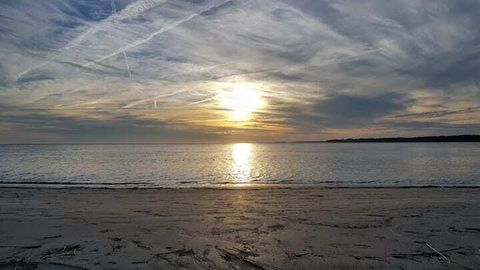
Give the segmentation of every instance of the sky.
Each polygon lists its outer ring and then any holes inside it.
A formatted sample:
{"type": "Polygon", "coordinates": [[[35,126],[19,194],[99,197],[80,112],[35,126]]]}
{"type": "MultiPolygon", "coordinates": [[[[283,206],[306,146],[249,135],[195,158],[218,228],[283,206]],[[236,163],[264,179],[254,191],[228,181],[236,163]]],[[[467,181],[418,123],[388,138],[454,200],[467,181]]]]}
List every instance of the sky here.
{"type": "Polygon", "coordinates": [[[206,142],[238,142],[320,140],[336,138],[473,134],[480,134],[480,0],[398,0],[394,1],[376,0],[135,0],[2,0],[0,4],[0,143],[206,142]]]}

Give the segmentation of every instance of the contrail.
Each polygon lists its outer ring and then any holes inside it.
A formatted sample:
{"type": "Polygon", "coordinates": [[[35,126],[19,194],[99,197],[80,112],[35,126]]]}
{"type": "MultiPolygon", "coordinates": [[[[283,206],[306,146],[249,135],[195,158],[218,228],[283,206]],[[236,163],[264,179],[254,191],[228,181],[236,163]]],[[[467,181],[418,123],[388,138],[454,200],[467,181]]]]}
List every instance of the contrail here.
{"type": "Polygon", "coordinates": [[[141,14],[157,6],[166,2],[168,0],[146,0],[142,1],[138,1],[131,4],[126,7],[118,13],[117,12],[115,3],[112,1],[111,5],[113,14],[109,17],[105,19],[94,25],[78,36],[66,45],[65,48],[71,47],[82,41],[86,37],[91,34],[103,29],[108,23],[114,22],[136,17],[141,14]]]}
{"type": "Polygon", "coordinates": [[[203,103],[216,99],[218,95],[215,95],[212,97],[201,100],[190,103],[189,105],[195,105],[203,103]]]}
{"type": "MultiPolygon", "coordinates": [[[[130,80],[132,80],[132,74],[130,70],[130,68],[128,62],[127,56],[125,51],[124,50],[123,54],[125,62],[126,68],[127,68],[130,80]]],[[[115,4],[115,0],[112,0],[111,3],[112,9],[112,13],[115,14],[117,13],[116,5],[115,4]]]]}
{"type": "Polygon", "coordinates": [[[162,95],[158,95],[150,98],[134,101],[122,107],[123,108],[131,108],[137,105],[146,103],[152,101],[154,101],[154,105],[156,105],[158,99],[174,96],[177,94],[184,92],[187,92],[185,91],[178,91],[180,92],[176,92],[162,95]]]}
{"type": "Polygon", "coordinates": [[[239,62],[241,61],[239,60],[235,60],[237,61],[232,61],[224,63],[211,65],[210,66],[200,67],[193,70],[183,71],[185,72],[179,72],[168,75],[161,77],[157,78],[160,79],[165,79],[183,75],[191,74],[192,73],[199,72],[207,70],[210,70],[218,67],[225,66],[239,62]]]}
{"type": "Polygon", "coordinates": [[[114,10],[113,14],[88,28],[66,44],[62,47],[58,49],[53,53],[48,56],[44,61],[17,74],[17,80],[24,76],[26,74],[32,71],[43,67],[47,65],[60,56],[62,52],[71,48],[77,45],[90,35],[95,33],[101,30],[107,26],[111,23],[117,20],[123,20],[136,17],[141,14],[157,6],[166,2],[168,0],[139,0],[129,5],[119,13],[116,13],[116,6],[114,2],[111,2],[112,10],[114,10]]]}
{"type": "MultiPolygon", "coordinates": [[[[220,4],[208,7],[196,13],[194,13],[182,19],[168,25],[148,35],[146,38],[138,40],[123,47],[118,49],[111,53],[95,60],[96,61],[102,61],[124,52],[125,51],[134,48],[147,42],[158,35],[171,30],[180,25],[187,22],[203,13],[215,8],[217,8],[232,0],[227,0],[220,4]]],[[[88,66],[92,64],[92,62],[88,62],[83,66],[88,66]]]]}
{"type": "MultiPolygon", "coordinates": [[[[357,55],[352,55],[341,59],[335,58],[325,60],[320,63],[316,64],[310,64],[298,66],[294,66],[287,68],[287,69],[292,71],[305,69],[310,68],[318,68],[336,64],[346,63],[358,60],[360,58],[363,56],[380,51],[382,49],[369,49],[371,50],[366,50],[356,54],[357,55]]],[[[210,80],[217,80],[232,77],[246,75],[260,74],[274,72],[280,72],[286,69],[282,67],[281,68],[265,69],[256,70],[248,71],[243,71],[235,73],[227,74],[209,79],[210,80]]],[[[173,74],[169,76],[161,77],[163,79],[179,75],[184,75],[181,73],[176,73],[178,74],[173,74]]],[[[190,104],[194,104],[201,103],[209,100],[202,100],[190,104]]],[[[191,72],[187,72],[183,74],[193,73],[191,72]]],[[[208,69],[209,67],[203,68],[208,69]]],[[[227,63],[223,65],[230,64],[227,63]]],[[[199,69],[200,71],[204,69],[199,69]]],[[[224,64],[220,64],[219,66],[224,64]]]]}
{"type": "Polygon", "coordinates": [[[132,80],[132,73],[131,73],[127,58],[126,52],[124,50],[123,54],[125,61],[126,66],[129,74],[130,80],[132,80]]]}
{"type": "Polygon", "coordinates": [[[115,0],[112,0],[110,4],[111,4],[111,7],[113,12],[111,13],[116,14],[117,12],[117,8],[116,7],[115,0]]]}

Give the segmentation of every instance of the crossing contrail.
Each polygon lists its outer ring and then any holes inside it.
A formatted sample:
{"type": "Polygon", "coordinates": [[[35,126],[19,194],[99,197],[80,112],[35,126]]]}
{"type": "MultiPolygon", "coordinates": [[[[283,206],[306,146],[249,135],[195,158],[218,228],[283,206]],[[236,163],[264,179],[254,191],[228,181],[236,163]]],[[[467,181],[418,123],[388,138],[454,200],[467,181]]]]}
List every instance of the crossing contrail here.
{"type": "MultiPolygon", "coordinates": [[[[124,9],[120,12],[116,13],[116,5],[112,0],[111,4],[113,12],[112,15],[89,27],[66,44],[57,50],[53,53],[47,56],[45,60],[40,63],[29,68],[17,74],[17,81],[25,75],[32,71],[43,67],[51,63],[52,61],[61,56],[62,52],[67,50],[80,44],[84,40],[90,36],[108,27],[111,23],[131,18],[134,18],[147,11],[153,8],[166,2],[168,0],[140,0],[130,4],[124,9]]],[[[94,61],[88,62],[90,63],[94,61]]]]}
{"type": "Polygon", "coordinates": [[[128,62],[126,53],[124,50],[123,54],[125,62],[129,75],[130,80],[132,79],[132,75],[128,62]]]}
{"type": "MultiPolygon", "coordinates": [[[[199,11],[200,12],[193,13],[186,17],[175,22],[169,24],[150,34],[146,37],[142,39],[133,42],[116,50],[113,52],[104,56],[98,58],[94,61],[101,61],[105,60],[122,53],[127,50],[132,49],[149,41],[153,38],[165,32],[167,32],[186,22],[187,22],[203,13],[208,11],[219,7],[231,1],[232,0],[228,0],[216,5],[210,6],[204,9],[199,11]]],[[[88,66],[92,64],[92,61],[85,64],[84,66],[88,66]]]]}

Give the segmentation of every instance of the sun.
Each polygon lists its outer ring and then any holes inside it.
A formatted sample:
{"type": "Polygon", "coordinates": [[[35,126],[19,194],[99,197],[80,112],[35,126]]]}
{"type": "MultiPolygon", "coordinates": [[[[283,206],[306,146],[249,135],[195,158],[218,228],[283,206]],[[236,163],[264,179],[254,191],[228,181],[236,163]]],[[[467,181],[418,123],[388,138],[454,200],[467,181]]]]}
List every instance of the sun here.
{"type": "Polygon", "coordinates": [[[230,116],[229,115],[230,120],[235,121],[247,121],[251,119],[251,115],[256,111],[262,107],[264,103],[262,97],[261,92],[251,84],[240,83],[236,83],[229,91],[222,92],[221,97],[222,104],[225,108],[229,110],[230,116]]]}

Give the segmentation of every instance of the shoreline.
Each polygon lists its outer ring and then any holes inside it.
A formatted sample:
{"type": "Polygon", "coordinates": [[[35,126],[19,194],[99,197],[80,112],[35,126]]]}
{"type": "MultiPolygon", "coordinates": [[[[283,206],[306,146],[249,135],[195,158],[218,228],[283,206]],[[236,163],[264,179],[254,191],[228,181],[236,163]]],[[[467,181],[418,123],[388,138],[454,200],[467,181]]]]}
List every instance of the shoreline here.
{"type": "Polygon", "coordinates": [[[45,182],[37,183],[20,183],[0,182],[0,190],[9,189],[51,189],[60,190],[77,189],[94,190],[98,189],[127,190],[203,190],[242,190],[281,189],[292,189],[296,190],[301,189],[371,189],[480,189],[480,185],[412,185],[390,186],[370,186],[366,185],[336,186],[330,186],[314,184],[229,184],[195,185],[188,185],[171,187],[167,186],[137,186],[140,184],[134,183],[130,184],[114,183],[103,183],[99,184],[93,183],[89,184],[81,183],[71,183],[67,184],[61,183],[49,183],[45,182]]]}
{"type": "Polygon", "coordinates": [[[308,269],[317,268],[362,269],[370,267],[384,269],[396,268],[401,269],[479,269],[480,262],[480,190],[476,188],[266,188],[205,189],[103,189],[81,188],[54,189],[20,188],[0,188],[0,269],[37,267],[41,269],[166,269],[308,269]]]}

